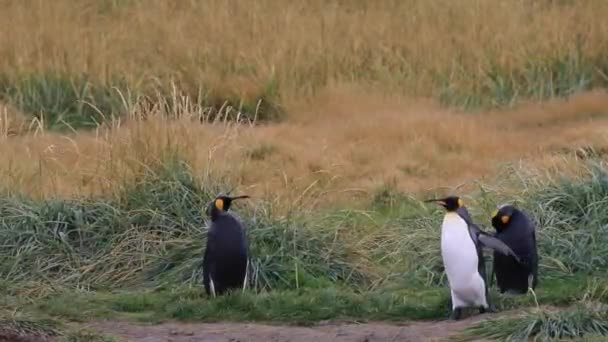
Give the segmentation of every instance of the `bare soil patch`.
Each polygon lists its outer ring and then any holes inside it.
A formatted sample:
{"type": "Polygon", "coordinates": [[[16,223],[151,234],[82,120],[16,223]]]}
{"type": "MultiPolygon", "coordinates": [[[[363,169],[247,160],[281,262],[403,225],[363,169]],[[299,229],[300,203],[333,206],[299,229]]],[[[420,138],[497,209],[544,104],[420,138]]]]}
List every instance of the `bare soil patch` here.
{"type": "Polygon", "coordinates": [[[97,331],[114,337],[122,341],[163,342],[167,341],[176,342],[322,342],[342,341],[355,342],[396,341],[440,341],[460,331],[475,322],[490,317],[486,314],[475,316],[458,321],[442,321],[410,322],[402,324],[392,324],[380,322],[358,323],[326,323],[310,327],[286,326],[252,323],[183,323],[171,322],[155,325],[139,325],[127,322],[115,321],[99,321],[91,323],[87,326],[97,331]]]}

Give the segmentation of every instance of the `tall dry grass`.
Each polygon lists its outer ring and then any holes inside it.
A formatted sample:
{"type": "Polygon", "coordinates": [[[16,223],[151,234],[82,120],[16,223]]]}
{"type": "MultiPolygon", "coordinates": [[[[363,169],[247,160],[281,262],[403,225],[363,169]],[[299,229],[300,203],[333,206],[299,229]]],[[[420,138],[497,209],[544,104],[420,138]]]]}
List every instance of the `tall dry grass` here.
{"type": "Polygon", "coordinates": [[[89,194],[112,195],[174,155],[186,161],[195,175],[241,186],[241,190],[261,196],[294,200],[305,192],[313,192],[327,199],[352,199],[360,195],[366,198],[381,186],[389,184],[399,190],[414,193],[466,183],[472,187],[477,180],[488,181],[515,162],[546,169],[558,165],[562,172],[570,160],[585,158],[591,153],[601,157],[608,150],[608,138],[606,134],[608,97],[604,92],[595,92],[549,103],[524,105],[508,111],[488,112],[478,116],[425,104],[404,103],[399,99],[365,97],[355,103],[349,94],[332,93],[319,100],[315,108],[299,108],[298,118],[278,124],[257,126],[228,123],[200,124],[193,112],[185,111],[179,115],[161,111],[162,106],[144,116],[136,108],[129,120],[104,125],[94,132],[63,135],[42,130],[28,135],[5,137],[0,145],[1,186],[5,189],[38,197],[68,196],[89,194]]]}
{"type": "MultiPolygon", "coordinates": [[[[134,87],[145,81],[174,78],[181,87],[194,93],[202,84],[212,92],[257,96],[268,88],[278,88],[283,103],[293,103],[337,84],[353,84],[382,93],[429,96],[440,95],[446,87],[464,94],[508,91],[533,93],[535,89],[509,89],[540,79],[539,88],[583,72],[594,78],[606,78],[603,60],[608,46],[608,24],[604,19],[608,14],[608,3],[601,1],[487,1],[479,0],[383,1],[379,2],[310,0],[299,2],[264,0],[254,2],[242,1],[88,0],[71,1],[67,0],[45,1],[24,0],[0,2],[0,68],[9,78],[26,73],[51,71],[72,74],[86,73],[96,79],[108,81],[115,76],[125,76],[134,87]]],[[[586,82],[590,80],[568,80],[568,82],[586,82]]]]}
{"type": "MultiPolygon", "coordinates": [[[[169,78],[193,92],[202,84],[213,92],[255,97],[269,87],[279,89],[279,96],[291,114],[287,122],[261,127],[192,124],[199,110],[179,103],[169,108],[128,109],[130,117],[121,123],[109,122],[97,131],[66,136],[43,131],[44,123],[35,123],[36,135],[12,136],[30,122],[7,100],[0,114],[2,187],[38,197],[112,193],[170,154],[177,153],[200,175],[212,173],[257,194],[288,194],[293,198],[313,189],[351,196],[366,193],[387,182],[412,193],[493,176],[507,163],[523,160],[546,167],[576,154],[577,147],[607,148],[603,129],[608,95],[598,91],[544,104],[524,104],[501,112],[485,112],[475,116],[440,107],[424,98],[441,92],[445,83],[471,93],[487,85],[488,73],[499,69],[499,76],[512,80],[531,64],[557,77],[592,67],[594,77],[602,76],[601,61],[606,50],[608,5],[601,1],[405,1],[308,1],[302,2],[264,1],[179,1],[58,0],[52,1],[0,1],[0,75],[4,82],[18,81],[23,74],[44,75],[50,72],[76,76],[84,73],[96,80],[110,82],[118,74],[133,88],[148,86],[150,80],[170,88],[169,78]],[[574,64],[564,68],[551,64],[565,57],[574,64]]],[[[61,77],[57,84],[68,85],[61,77]]],[[[53,101],[53,92],[45,101],[53,101]]]]}

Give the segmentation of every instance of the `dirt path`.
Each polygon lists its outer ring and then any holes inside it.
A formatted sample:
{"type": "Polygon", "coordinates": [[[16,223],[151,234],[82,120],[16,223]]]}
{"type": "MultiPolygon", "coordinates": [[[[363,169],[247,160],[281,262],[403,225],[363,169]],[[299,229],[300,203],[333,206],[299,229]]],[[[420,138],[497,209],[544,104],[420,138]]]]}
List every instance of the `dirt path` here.
{"type": "Polygon", "coordinates": [[[487,315],[479,315],[458,321],[413,322],[399,325],[375,322],[361,324],[347,323],[332,323],[322,324],[311,327],[281,326],[253,323],[165,323],[157,325],[138,325],[126,322],[110,321],[100,321],[89,324],[88,327],[116,338],[120,341],[165,342],[305,342],[324,342],[343,341],[347,342],[412,341],[439,341],[460,331],[472,323],[490,317],[487,315]]]}

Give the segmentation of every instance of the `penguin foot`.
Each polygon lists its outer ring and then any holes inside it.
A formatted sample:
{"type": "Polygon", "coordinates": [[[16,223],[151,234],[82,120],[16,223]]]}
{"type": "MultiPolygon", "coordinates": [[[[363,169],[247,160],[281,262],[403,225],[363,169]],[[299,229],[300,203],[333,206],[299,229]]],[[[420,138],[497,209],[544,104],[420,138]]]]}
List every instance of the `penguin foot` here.
{"type": "Polygon", "coordinates": [[[508,289],[504,291],[501,294],[506,297],[514,297],[523,295],[527,293],[528,292],[527,289],[524,291],[516,289],[508,289]]]}
{"type": "Polygon", "coordinates": [[[487,308],[482,306],[479,308],[479,312],[480,314],[489,313],[497,313],[498,311],[494,305],[493,304],[489,304],[487,308]]]}
{"type": "Polygon", "coordinates": [[[458,320],[461,318],[462,312],[462,308],[454,308],[451,313],[449,318],[452,320],[458,320]]]}

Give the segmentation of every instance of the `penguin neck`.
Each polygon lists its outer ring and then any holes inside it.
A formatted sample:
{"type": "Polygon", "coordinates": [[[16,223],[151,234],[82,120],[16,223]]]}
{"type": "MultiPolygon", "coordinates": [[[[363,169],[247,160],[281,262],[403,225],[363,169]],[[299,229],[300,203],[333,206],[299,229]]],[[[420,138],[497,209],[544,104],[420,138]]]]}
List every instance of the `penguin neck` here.
{"type": "Polygon", "coordinates": [[[228,215],[226,211],[214,210],[211,213],[210,218],[212,222],[213,222],[220,218],[220,217],[228,215]]]}
{"type": "Polygon", "coordinates": [[[461,216],[455,211],[449,211],[444,215],[444,219],[443,221],[444,227],[450,227],[455,226],[453,225],[459,226],[461,222],[465,222],[461,216]]]}

